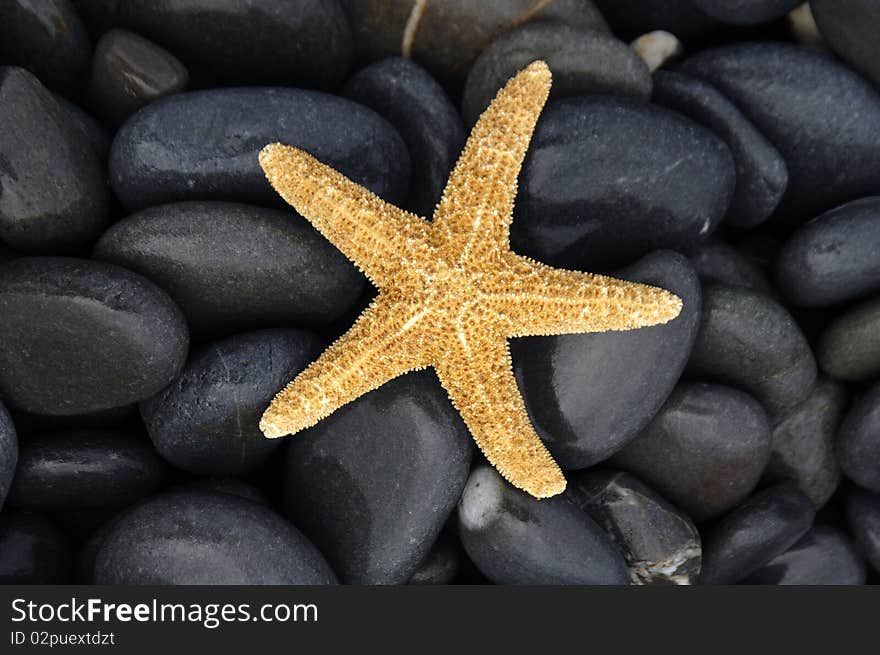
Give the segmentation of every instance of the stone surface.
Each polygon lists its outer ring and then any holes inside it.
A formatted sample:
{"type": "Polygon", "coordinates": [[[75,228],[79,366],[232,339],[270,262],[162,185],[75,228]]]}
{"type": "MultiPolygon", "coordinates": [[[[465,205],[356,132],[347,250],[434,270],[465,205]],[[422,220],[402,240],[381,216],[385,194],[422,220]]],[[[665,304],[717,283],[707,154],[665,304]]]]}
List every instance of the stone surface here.
{"type": "Polygon", "coordinates": [[[801,4],[803,0],[689,0],[694,6],[708,16],[726,24],[739,25],[752,25],[767,22],[781,18],[801,4]]]}
{"type": "Polygon", "coordinates": [[[94,578],[97,584],[159,585],[289,585],[334,584],[336,579],[330,567],[315,547],[292,525],[263,505],[228,494],[200,491],[162,493],[140,504],[115,522],[101,544],[96,557],[94,578]]]}
{"type": "Polygon", "coordinates": [[[688,257],[697,273],[702,279],[720,283],[729,286],[740,286],[771,297],[775,297],[775,291],[761,267],[754,261],[726,242],[713,237],[688,253],[688,257]]]}
{"type": "Polygon", "coordinates": [[[111,143],[111,136],[106,128],[80,106],[59,95],[54,95],[55,100],[64,111],[72,124],[85,138],[100,161],[102,170],[109,154],[111,143]]]}
{"type": "Polygon", "coordinates": [[[53,415],[72,415],[123,406],[150,396],[170,382],[182,367],[188,350],[188,331],[182,314],[166,294],[145,278],[114,265],[89,260],[66,258],[33,257],[15,259],[0,267],[0,381],[0,392],[10,404],[30,412],[53,415]]]}
{"type": "Polygon", "coordinates": [[[32,511],[49,512],[98,508],[116,508],[128,505],[157,491],[168,472],[167,464],[157,455],[146,437],[132,432],[103,430],[73,430],[64,432],[35,434],[22,441],[16,473],[7,501],[10,506],[32,511]]]}
{"type": "Polygon", "coordinates": [[[15,473],[18,456],[18,442],[15,427],[9,414],[5,407],[0,402],[0,509],[2,509],[15,473]]]}
{"type": "Polygon", "coordinates": [[[724,219],[726,223],[738,227],[752,227],[768,219],[781,200],[788,184],[787,165],[781,154],[727,98],[711,85],[691,76],[676,72],[659,71],[654,76],[653,102],[677,111],[712,130],[721,137],[731,150],[736,168],[736,184],[734,193],[724,219]]]}
{"type": "Polygon", "coordinates": [[[874,384],[850,406],[837,433],[836,451],[841,470],[849,478],[861,486],[876,493],[880,493],[880,384],[874,384]]]}
{"type": "Polygon", "coordinates": [[[810,347],[795,321],[782,305],[762,294],[740,287],[733,287],[707,282],[703,287],[703,307],[701,324],[686,372],[697,379],[713,381],[741,388],[756,397],[773,417],[780,417],[805,400],[815,384],[817,369],[810,347]]]}
{"type": "Polygon", "coordinates": [[[236,475],[250,470],[265,460],[282,445],[283,441],[266,439],[259,429],[259,419],[276,393],[317,357],[323,346],[323,339],[310,332],[294,329],[274,329],[245,333],[211,343],[194,352],[179,376],[157,395],[141,403],[141,413],[150,437],[159,453],[176,467],[200,475],[236,475]]]}
{"type": "Polygon", "coordinates": [[[303,219],[288,212],[236,203],[191,201],[164,205],[140,211],[114,224],[96,244],[94,256],[140,273],[165,289],[182,309],[194,333],[203,335],[290,324],[316,328],[324,326],[341,316],[358,302],[365,288],[365,279],[346,258],[303,219]]]}
{"type": "Polygon", "coordinates": [[[343,90],[345,96],[376,111],[393,125],[405,141],[410,155],[412,172],[408,197],[405,207],[423,217],[430,218],[446,184],[448,177],[464,146],[466,135],[458,112],[443,89],[422,67],[403,57],[393,57],[372,64],[362,69],[347,82],[343,90]]]}
{"type": "Polygon", "coordinates": [[[821,335],[816,351],[819,364],[824,371],[836,379],[851,381],[872,380],[880,376],[880,295],[845,310],[830,322],[821,335]]]}
{"type": "Polygon", "coordinates": [[[880,572],[880,495],[870,493],[856,488],[852,488],[847,491],[846,502],[846,514],[849,526],[868,561],[876,572],[880,572]]]}
{"type": "Polygon", "coordinates": [[[608,22],[614,34],[625,40],[630,40],[647,32],[658,30],[664,30],[672,33],[687,44],[702,42],[711,37],[717,32],[721,24],[695,8],[691,0],[595,0],[595,3],[608,22]]]}
{"type": "Polygon", "coordinates": [[[631,266],[614,274],[619,277],[668,289],[683,299],[683,312],[668,324],[631,331],[524,338],[510,341],[515,374],[533,424],[561,467],[571,469],[584,468],[607,458],[639,433],[657,412],[675,385],[688,358],[699,322],[700,294],[698,279],[684,257],[676,253],[665,251],[650,254],[631,266]]]}
{"type": "Polygon", "coordinates": [[[701,552],[700,535],[689,518],[635,477],[627,473],[611,470],[592,469],[572,476],[566,494],[575,504],[590,515],[608,534],[626,559],[631,580],[636,584],[670,584],[687,585],[696,581],[701,565],[701,552]]]}
{"type": "Polygon", "coordinates": [[[25,251],[69,251],[95,239],[105,223],[108,210],[108,197],[101,165],[86,139],[70,120],[69,115],[33,75],[20,68],[0,67],[0,125],[15,127],[0,129],[0,238],[15,249],[25,251]]]}
{"type": "Polygon", "coordinates": [[[771,442],[770,428],[766,414],[758,402],[743,392],[718,385],[689,383],[678,386],[645,430],[612,458],[611,463],[632,473],[650,485],[664,497],[684,510],[690,518],[700,521],[717,516],[733,507],[751,492],[761,475],[769,458],[771,442]]]}
{"type": "Polygon", "coordinates": [[[810,0],[811,11],[822,38],[839,56],[872,81],[875,87],[880,87],[880,53],[876,36],[880,28],[880,15],[874,0],[848,0],[843,8],[838,0],[810,0]]]}
{"type": "Polygon", "coordinates": [[[72,555],[70,546],[66,537],[55,525],[41,515],[23,513],[6,510],[0,516],[0,584],[67,584],[70,580],[72,569],[72,555]]]}
{"type": "Polygon", "coordinates": [[[232,200],[282,206],[280,199],[267,182],[256,155],[268,143],[279,142],[301,148],[389,201],[403,200],[408,184],[410,165],[405,143],[389,123],[367,108],[342,98],[314,91],[277,87],[251,87],[207,90],[178,94],[157,100],[131,118],[118,131],[111,150],[109,168],[112,186],[122,203],[130,210],[181,200],[232,200]]]}
{"type": "Polygon", "coordinates": [[[404,584],[417,571],[458,500],[468,474],[472,448],[470,435],[432,371],[413,372],[390,382],[344,406],[314,426],[290,438],[284,470],[284,496],[288,515],[322,550],[343,582],[354,584],[404,584]]]}
{"type": "Polygon", "coordinates": [[[458,513],[459,534],[466,552],[482,573],[498,584],[628,584],[629,578],[625,561],[603,530],[585,513],[564,495],[538,500],[510,485],[493,469],[481,465],[472,472],[459,502],[458,513]]]}
{"type": "Polygon", "coordinates": [[[521,172],[511,239],[514,250],[559,267],[592,270],[628,263],[653,249],[693,247],[714,231],[726,211],[735,182],[733,159],[725,144],[707,129],[674,112],[644,102],[595,96],[561,99],[548,104],[539,121],[521,172]]]}
{"type": "Polygon", "coordinates": [[[459,565],[459,559],[458,546],[452,539],[448,539],[441,536],[437,543],[432,547],[428,555],[408,581],[409,585],[446,585],[452,583],[458,571],[459,565]]]}

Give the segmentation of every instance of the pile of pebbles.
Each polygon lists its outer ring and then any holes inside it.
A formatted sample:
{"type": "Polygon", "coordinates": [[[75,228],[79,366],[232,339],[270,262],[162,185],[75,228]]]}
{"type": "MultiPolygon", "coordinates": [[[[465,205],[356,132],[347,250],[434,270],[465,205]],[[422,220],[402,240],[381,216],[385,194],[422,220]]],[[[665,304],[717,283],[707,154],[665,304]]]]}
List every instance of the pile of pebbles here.
{"type": "Polygon", "coordinates": [[[871,1],[777,0],[443,0],[181,0],[170,4],[92,0],[6,0],[0,11],[0,582],[132,584],[476,584],[864,584],[880,572],[880,66],[880,7],[871,1]],[[511,240],[514,250],[556,266],[599,272],[669,288],[685,301],[682,315],[666,325],[628,332],[517,339],[511,343],[515,372],[533,423],[570,480],[566,494],[541,502],[511,487],[481,458],[432,370],[413,373],[388,383],[295,437],[266,441],[257,424],[271,397],[349,326],[375,292],[356,268],[274,194],[258,166],[256,152],[276,140],[303,148],[389,201],[429,217],[472,124],[505,80],[535,58],[548,61],[555,80],[520,176],[511,240]]]}

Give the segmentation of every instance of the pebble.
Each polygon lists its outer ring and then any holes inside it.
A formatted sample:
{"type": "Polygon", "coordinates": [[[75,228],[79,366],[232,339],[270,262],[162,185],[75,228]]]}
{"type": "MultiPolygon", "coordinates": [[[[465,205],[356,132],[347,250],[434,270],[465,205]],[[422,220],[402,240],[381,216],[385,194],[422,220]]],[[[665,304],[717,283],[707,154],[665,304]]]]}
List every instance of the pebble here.
{"type": "Polygon", "coordinates": [[[805,400],[812,391],[817,375],[816,364],[808,343],[795,321],[783,306],[767,296],[744,288],[707,283],[703,287],[702,321],[687,368],[688,374],[695,378],[734,386],[750,393],[762,403],[772,417],[782,416],[805,400]]]}
{"type": "Polygon", "coordinates": [[[433,546],[428,555],[408,581],[409,585],[447,585],[453,582],[459,569],[459,557],[458,548],[452,540],[441,536],[437,543],[433,546]]]}
{"type": "Polygon", "coordinates": [[[393,57],[372,64],[362,69],[346,83],[342,93],[350,99],[374,110],[393,125],[406,143],[410,155],[412,172],[408,200],[403,206],[421,216],[430,218],[440,199],[450,173],[464,146],[466,137],[461,117],[444,90],[422,67],[403,57],[393,57]]]}
{"type": "Polygon", "coordinates": [[[251,87],[206,90],[172,95],[153,102],[130,119],[118,131],[111,150],[109,166],[112,187],[128,211],[179,200],[234,200],[286,207],[266,180],[257,160],[258,153],[266,144],[278,142],[299,147],[391,202],[403,200],[409,181],[409,158],[404,141],[391,125],[372,111],[349,100],[314,91],[288,88],[251,87]]]}
{"type": "Polygon", "coordinates": [[[880,384],[874,384],[864,394],[857,398],[848,410],[840,426],[837,436],[837,454],[842,473],[859,485],[876,493],[880,493],[880,384]]]}
{"type": "Polygon", "coordinates": [[[84,136],[71,122],[67,113],[33,75],[21,68],[0,67],[0,125],[16,127],[0,131],[0,238],[13,248],[24,251],[69,251],[92,241],[104,226],[108,211],[108,195],[100,162],[84,136]]]}
{"type": "Polygon", "coordinates": [[[876,36],[880,30],[880,15],[877,11],[877,4],[872,0],[849,0],[843,7],[838,0],[810,0],[809,4],[812,14],[823,39],[837,54],[872,82],[876,87],[880,87],[880,53],[876,36]]]}
{"type": "Polygon", "coordinates": [[[853,300],[880,290],[880,259],[876,256],[880,248],[880,195],[850,202],[827,212],[800,227],[785,242],[776,261],[776,283],[786,298],[797,305],[819,307],[853,300]]]}
{"type": "Polygon", "coordinates": [[[728,147],[710,131],[679,114],[647,103],[599,95],[553,100],[543,112],[524,163],[511,233],[511,244],[516,251],[558,267],[594,270],[627,263],[657,248],[681,249],[694,246],[712,234],[726,211],[735,183],[735,167],[728,147]]]}
{"type": "Polygon", "coordinates": [[[855,488],[850,488],[846,497],[846,514],[849,526],[868,561],[876,572],[880,572],[880,495],[871,493],[855,488]]]}
{"type": "Polygon", "coordinates": [[[880,295],[847,309],[835,317],[825,329],[820,338],[817,348],[817,358],[821,369],[836,379],[848,381],[863,381],[876,379],[880,374],[880,295]]]}
{"type": "Polygon", "coordinates": [[[830,526],[817,526],[812,529],[788,551],[774,558],[744,581],[745,584],[772,585],[861,585],[865,583],[866,570],[863,558],[849,538],[841,531],[830,526]]]}
{"type": "Polygon", "coordinates": [[[480,465],[471,473],[458,506],[459,535],[466,552],[482,573],[497,584],[530,585],[629,584],[629,576],[625,561],[606,533],[565,495],[539,500],[513,487],[492,468],[480,465]]]}
{"type": "Polygon", "coordinates": [[[91,44],[86,28],[72,3],[68,0],[4,0],[0,5],[0,62],[25,68],[34,74],[47,86],[66,94],[74,92],[86,72],[91,54],[91,44]]]}
{"type": "Polygon", "coordinates": [[[126,506],[157,491],[168,472],[168,466],[157,454],[146,437],[129,431],[115,430],[72,430],[64,432],[33,434],[21,442],[17,470],[7,501],[10,506],[32,511],[49,512],[101,508],[117,508],[126,506]]]}
{"type": "Polygon", "coordinates": [[[121,124],[128,116],[157,98],[184,90],[189,83],[189,75],[185,66],[173,55],[145,38],[125,30],[114,29],[106,33],[98,40],[92,60],[91,71],[86,93],[92,106],[98,115],[111,124],[121,124]]]}
{"type": "Polygon", "coordinates": [[[571,476],[566,492],[567,496],[581,509],[586,512],[610,535],[611,539],[626,559],[632,582],[645,585],[668,584],[686,585],[694,583],[701,569],[701,542],[697,529],[688,517],[635,477],[625,472],[609,470],[594,469],[571,476]]]}
{"type": "Polygon", "coordinates": [[[675,389],[663,407],[643,432],[612,458],[613,465],[630,472],[651,486],[665,498],[685,511],[692,520],[701,521],[717,516],[732,508],[747,496],[756,485],[769,458],[771,443],[770,427],[765,411],[754,398],[738,390],[718,385],[691,383],[682,383],[675,389]]]}
{"type": "Polygon", "coordinates": [[[599,31],[579,29],[559,22],[532,22],[510,31],[496,38],[478,57],[469,71],[463,93],[462,110],[465,124],[472,126],[498,92],[511,77],[535,60],[544,60],[551,69],[553,77],[550,97],[597,94],[619,95],[645,101],[650,100],[652,84],[650,70],[638,55],[626,44],[612,36],[599,31]]]}
{"type": "Polygon", "coordinates": [[[183,366],[188,348],[188,331],[183,315],[166,294],[147,279],[115,265],[88,260],[68,258],[32,257],[15,259],[0,267],[0,361],[0,393],[12,405],[32,413],[64,416],[120,407],[151,396],[171,381],[183,366]]]}
{"type": "Polygon", "coordinates": [[[644,61],[652,73],[665,66],[679,59],[684,52],[684,46],[675,35],[663,30],[655,30],[640,36],[633,40],[630,46],[644,61]]]}
{"type": "Polygon", "coordinates": [[[523,338],[510,341],[514,370],[533,425],[560,465],[567,470],[584,468],[606,459],[636,436],[658,411],[676,384],[689,355],[700,321],[700,289],[696,274],[683,256],[670,251],[658,251],[614,275],[633,281],[651,284],[670,290],[683,299],[683,311],[677,318],[664,325],[629,331],[523,338]]]}
{"type": "Polygon", "coordinates": [[[58,584],[67,584],[72,574],[73,557],[68,539],[52,522],[40,515],[5,510],[0,516],[0,584],[33,585],[58,584]]]}
{"type": "Polygon", "coordinates": [[[837,489],[840,479],[840,472],[834,453],[835,436],[847,402],[847,393],[841,385],[822,375],[818,381],[812,393],[804,402],[782,418],[773,428],[771,457],[766,473],[773,480],[792,479],[809,496],[816,507],[821,507],[828,501],[837,489]]]}
{"type": "Polygon", "coordinates": [[[140,504],[115,522],[101,544],[96,557],[94,578],[97,585],[315,585],[336,584],[335,575],[317,549],[293,526],[273,511],[260,504],[228,494],[205,491],[167,492],[140,504]]]}
{"type": "Polygon", "coordinates": [[[183,311],[194,334],[207,335],[280,325],[295,325],[314,328],[322,327],[342,316],[357,303],[366,287],[365,278],[344,256],[303,219],[289,212],[235,203],[190,201],[157,206],[133,214],[111,226],[95,245],[94,256],[140,273],[165,289],[183,311]]]}
{"type": "Polygon", "coordinates": [[[112,139],[110,134],[105,127],[81,107],[59,95],[54,95],[55,100],[66,113],[68,118],[75,128],[84,136],[101,163],[102,171],[109,155],[112,139]]]}
{"type": "Polygon", "coordinates": [[[102,31],[109,27],[125,28],[155,42],[175,55],[185,64],[202,85],[231,85],[280,84],[301,87],[336,88],[347,73],[351,59],[351,32],[340,0],[286,0],[282,2],[227,0],[175,0],[171,2],[119,2],[115,0],[76,0],[85,20],[94,31],[102,31]]]}
{"type": "Polygon", "coordinates": [[[802,0],[690,0],[694,6],[708,16],[726,24],[735,25],[754,25],[769,22],[783,17],[802,3],[802,0]]]}
{"type": "Polygon", "coordinates": [[[855,72],[826,56],[795,45],[778,43],[750,43],[718,47],[696,54],[683,62],[682,69],[715,85],[741,110],[782,154],[788,164],[789,186],[777,214],[787,219],[801,222],[845,201],[876,193],[880,185],[880,94],[855,72]]]}
{"type": "Polygon", "coordinates": [[[593,0],[609,24],[614,34],[625,40],[630,40],[647,32],[658,30],[668,31],[689,45],[693,43],[699,43],[711,37],[720,28],[721,24],[695,8],[691,0],[593,0]]]}
{"type": "Polygon", "coordinates": [[[771,297],[775,297],[775,292],[768,278],[762,269],[755,261],[724,241],[713,237],[703,243],[688,253],[689,260],[701,279],[715,282],[730,286],[740,286],[771,297]]]}
{"type": "Polygon", "coordinates": [[[211,343],[194,352],[178,377],[165,390],[141,403],[141,414],[151,440],[162,457],[178,468],[199,475],[227,476],[247,472],[266,460],[282,445],[283,440],[265,438],[259,428],[259,419],[275,395],[313,360],[318,356],[324,344],[323,339],[312,333],[296,329],[274,329],[244,333],[211,343]]]}
{"type": "Polygon", "coordinates": [[[815,509],[809,498],[791,483],[783,483],[755,493],[703,532],[703,562],[700,584],[733,584],[743,579],[777,556],[785,552],[799,540],[811,527],[815,516],[815,509]]]}
{"type": "Polygon", "coordinates": [[[2,509],[13,479],[18,458],[18,443],[16,431],[12,419],[4,405],[0,402],[0,509],[2,509]]]}
{"type": "Polygon", "coordinates": [[[472,448],[470,435],[432,371],[419,371],[395,379],[343,407],[313,427],[290,438],[284,469],[284,497],[288,516],[320,547],[343,582],[350,584],[404,584],[418,570],[460,496],[469,472],[472,448]]]}
{"type": "Polygon", "coordinates": [[[727,224],[737,227],[750,228],[767,220],[780,202],[788,186],[788,172],[785,160],[780,153],[729,100],[711,85],[691,76],[679,72],[659,71],[654,76],[653,102],[679,112],[710,129],[722,138],[732,153],[736,168],[736,181],[735,190],[724,219],[727,224]]]}

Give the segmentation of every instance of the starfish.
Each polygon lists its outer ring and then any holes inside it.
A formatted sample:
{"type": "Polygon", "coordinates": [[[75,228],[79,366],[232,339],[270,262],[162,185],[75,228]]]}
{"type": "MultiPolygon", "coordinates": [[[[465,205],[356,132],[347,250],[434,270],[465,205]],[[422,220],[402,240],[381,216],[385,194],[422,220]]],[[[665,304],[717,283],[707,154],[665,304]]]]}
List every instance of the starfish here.
{"type": "Polygon", "coordinates": [[[535,61],[508,82],[477,122],[451,174],[431,222],[391,205],[300,149],[275,143],[264,147],[258,159],[272,187],[367,276],[380,292],[350,329],[273,398],[259,425],[268,439],[293,434],[317,423],[342,406],[408,371],[432,367],[483,454],[510,483],[540,499],[564,491],[565,477],[532,426],[512,370],[508,338],[632,329],[664,323],[679,315],[682,304],[677,296],[658,288],[588,273],[557,269],[510,251],[509,233],[520,168],[551,85],[551,73],[545,62],[535,61]]]}

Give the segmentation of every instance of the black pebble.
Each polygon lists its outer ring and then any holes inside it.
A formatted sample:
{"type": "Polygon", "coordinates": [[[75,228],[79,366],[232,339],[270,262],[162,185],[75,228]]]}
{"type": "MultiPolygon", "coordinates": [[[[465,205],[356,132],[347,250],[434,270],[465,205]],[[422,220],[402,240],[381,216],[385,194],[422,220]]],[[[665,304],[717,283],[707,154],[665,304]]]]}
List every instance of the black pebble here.
{"type": "Polygon", "coordinates": [[[870,381],[880,376],[880,295],[842,311],[826,327],[820,337],[817,347],[817,357],[820,367],[827,373],[836,379],[848,381],[870,381]]]}
{"type": "Polygon", "coordinates": [[[810,9],[824,42],[842,58],[872,81],[876,87],[880,87],[880,47],[877,36],[880,31],[880,17],[875,0],[849,0],[845,3],[835,0],[810,0],[810,9]]]}
{"type": "Polygon", "coordinates": [[[876,572],[880,572],[880,495],[871,493],[857,488],[852,488],[847,492],[846,501],[846,514],[849,525],[868,561],[876,572]]]}
{"type": "Polygon", "coordinates": [[[874,385],[858,398],[848,410],[840,426],[837,437],[837,454],[841,469],[846,476],[861,486],[880,494],[880,383],[874,385]]]}
{"type": "Polygon", "coordinates": [[[0,584],[32,584],[36,585],[57,584],[67,584],[72,576],[73,556],[67,537],[51,522],[39,514],[28,514],[6,510],[0,516],[0,584]]]}
{"type": "Polygon", "coordinates": [[[15,427],[9,414],[4,405],[0,402],[0,509],[2,509],[15,473],[18,456],[18,442],[15,427]]]}

